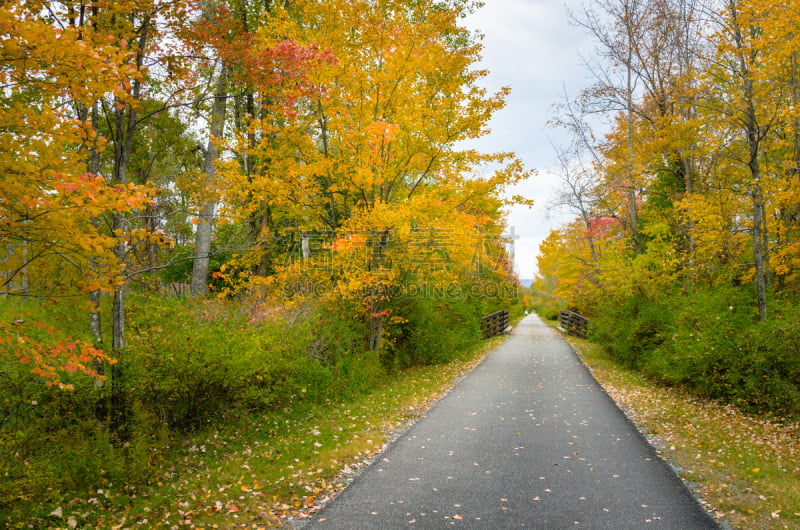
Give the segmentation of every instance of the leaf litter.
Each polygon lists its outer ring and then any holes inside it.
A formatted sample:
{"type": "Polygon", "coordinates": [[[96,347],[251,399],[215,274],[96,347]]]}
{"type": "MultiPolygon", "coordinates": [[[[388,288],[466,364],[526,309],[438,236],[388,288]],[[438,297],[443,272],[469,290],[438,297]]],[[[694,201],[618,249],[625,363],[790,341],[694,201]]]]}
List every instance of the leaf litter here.
{"type": "Polygon", "coordinates": [[[780,419],[746,414],[733,406],[702,399],[677,389],[659,386],[605,358],[597,345],[585,341],[567,338],[595,378],[696,496],[701,505],[725,526],[754,529],[800,528],[800,424],[780,419]]]}
{"type": "Polygon", "coordinates": [[[30,522],[34,527],[101,528],[115,530],[142,528],[196,528],[219,529],[246,528],[256,530],[297,525],[312,516],[333,500],[359,473],[377,458],[439,399],[505,338],[500,337],[485,342],[469,359],[444,365],[408,370],[370,395],[342,403],[329,402],[317,405],[300,405],[260,416],[222,418],[219,428],[188,435],[184,440],[175,440],[170,458],[172,464],[160,475],[161,479],[140,487],[121,487],[111,484],[80,499],[56,499],[45,518],[30,522]]]}

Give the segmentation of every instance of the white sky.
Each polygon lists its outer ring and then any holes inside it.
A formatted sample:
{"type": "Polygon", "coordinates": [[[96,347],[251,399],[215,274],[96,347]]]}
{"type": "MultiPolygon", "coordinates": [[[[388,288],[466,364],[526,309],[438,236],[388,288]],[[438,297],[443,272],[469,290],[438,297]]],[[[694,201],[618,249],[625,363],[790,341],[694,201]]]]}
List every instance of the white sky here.
{"type": "Polygon", "coordinates": [[[535,200],[533,209],[516,207],[509,213],[509,225],[519,237],[516,241],[516,269],[521,279],[532,278],[536,275],[536,257],[540,243],[566,216],[553,213],[547,218],[547,203],[558,183],[550,170],[558,166],[553,144],[565,146],[568,140],[562,132],[547,126],[547,121],[553,117],[553,105],[563,101],[564,89],[572,99],[592,81],[580,55],[590,57],[594,44],[583,29],[571,25],[568,20],[567,7],[577,12],[585,2],[578,0],[557,1],[539,0],[484,0],[486,5],[465,21],[465,25],[484,34],[483,67],[491,72],[483,84],[491,91],[504,86],[512,87],[506,107],[495,115],[490,124],[492,132],[476,141],[476,147],[484,152],[515,151],[529,169],[536,169],[539,173],[512,192],[535,200]]]}

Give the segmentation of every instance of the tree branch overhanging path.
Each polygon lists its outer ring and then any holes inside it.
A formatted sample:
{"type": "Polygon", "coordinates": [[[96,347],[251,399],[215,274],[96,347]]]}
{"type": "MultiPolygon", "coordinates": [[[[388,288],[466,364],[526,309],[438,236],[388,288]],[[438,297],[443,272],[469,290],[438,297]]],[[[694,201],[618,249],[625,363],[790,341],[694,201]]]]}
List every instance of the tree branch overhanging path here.
{"type": "Polygon", "coordinates": [[[386,451],[335,500],[311,520],[311,529],[424,527],[437,528],[453,523],[490,528],[532,527],[537,528],[560,528],[579,526],[598,528],[640,528],[651,525],[664,528],[718,528],[716,524],[590,375],[567,344],[535,316],[529,316],[515,329],[514,334],[386,451]]]}

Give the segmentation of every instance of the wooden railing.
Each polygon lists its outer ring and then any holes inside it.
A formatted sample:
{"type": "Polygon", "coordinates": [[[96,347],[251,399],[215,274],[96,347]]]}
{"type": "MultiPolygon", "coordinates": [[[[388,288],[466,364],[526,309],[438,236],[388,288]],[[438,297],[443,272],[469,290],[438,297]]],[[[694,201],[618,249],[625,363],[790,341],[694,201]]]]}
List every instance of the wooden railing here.
{"type": "Polygon", "coordinates": [[[509,324],[509,317],[508,310],[502,310],[481,318],[481,327],[484,340],[485,339],[501,334],[505,331],[509,324]]]}
{"type": "Polygon", "coordinates": [[[586,318],[574,312],[566,310],[560,310],[560,326],[568,335],[586,339],[588,336],[588,327],[589,319],[586,318]]]}

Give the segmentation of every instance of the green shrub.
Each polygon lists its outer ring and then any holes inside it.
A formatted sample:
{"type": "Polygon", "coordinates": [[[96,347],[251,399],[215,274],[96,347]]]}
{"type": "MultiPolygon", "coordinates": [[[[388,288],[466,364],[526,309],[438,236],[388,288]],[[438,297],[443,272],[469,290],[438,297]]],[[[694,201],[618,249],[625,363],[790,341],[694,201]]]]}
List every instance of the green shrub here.
{"type": "MultiPolygon", "coordinates": [[[[386,346],[381,353],[364,351],[366,332],[365,322],[351,316],[358,314],[354,301],[313,302],[298,306],[261,307],[234,300],[183,300],[133,293],[128,298],[127,346],[112,369],[106,366],[109,381],[99,390],[91,379],[81,374],[65,374],[65,381],[76,386],[72,393],[51,389],[16,360],[11,350],[2,350],[0,373],[4,382],[0,387],[0,472],[7,480],[0,481],[0,519],[18,510],[49,509],[65,495],[75,497],[111,484],[135,487],[153,482],[167,460],[183,429],[200,429],[241,413],[293,407],[303,400],[338,400],[369,392],[386,379],[387,367],[398,369],[414,365],[447,362],[480,338],[479,317],[498,308],[499,300],[437,297],[395,299],[395,312],[387,320],[386,346]]],[[[0,300],[0,313],[5,321],[14,321],[22,310],[25,319],[47,322],[79,339],[88,340],[85,309],[80,303],[43,306],[0,300]]],[[[104,301],[104,322],[108,322],[109,303],[104,301]]]]}
{"type": "Polygon", "coordinates": [[[799,414],[800,410],[800,327],[794,317],[788,319],[777,317],[767,322],[757,322],[739,336],[739,350],[741,354],[731,364],[729,371],[741,380],[741,385],[733,395],[733,399],[747,410],[772,412],[785,415],[799,414]]]}
{"type": "Polygon", "coordinates": [[[671,384],[685,386],[694,392],[716,398],[726,398],[732,395],[732,388],[740,384],[729,373],[730,356],[738,354],[737,336],[752,324],[752,313],[746,309],[748,305],[741,292],[735,289],[718,289],[712,292],[697,293],[689,301],[682,297],[674,300],[675,327],[668,339],[645,353],[642,365],[644,372],[654,378],[671,384]]]}
{"type": "Polygon", "coordinates": [[[480,315],[467,299],[455,297],[449,298],[407,297],[397,303],[397,313],[404,321],[399,327],[397,335],[387,349],[384,361],[391,366],[402,369],[410,366],[435,364],[447,362],[471,344],[480,339],[480,315]]]}
{"type": "MultiPolygon", "coordinates": [[[[73,392],[65,392],[48,387],[4,349],[0,364],[4,385],[0,385],[0,473],[11,480],[0,481],[0,505],[10,509],[66,491],[84,491],[110,483],[134,485],[146,483],[155,475],[179,429],[195,428],[241,411],[264,411],[295,404],[302,400],[330,400],[373,388],[384,375],[377,355],[363,352],[363,325],[350,319],[346,308],[307,308],[258,310],[238,302],[182,300],[134,294],[129,297],[127,345],[104,388],[98,390],[87,376],[68,374],[63,381],[76,385],[73,392]]],[[[22,310],[26,319],[53,323],[60,329],[86,332],[86,316],[79,304],[69,307],[16,305],[10,308],[0,304],[0,311],[13,311],[13,322],[22,310]]]]}
{"type": "Polygon", "coordinates": [[[188,427],[233,407],[242,407],[252,410],[266,410],[284,405],[289,399],[304,399],[309,396],[323,394],[331,372],[321,360],[307,354],[314,336],[306,327],[306,321],[296,317],[294,322],[277,318],[255,324],[246,312],[237,309],[235,305],[221,302],[187,302],[165,299],[140,309],[132,320],[131,330],[132,340],[124,361],[124,385],[131,398],[140,403],[163,422],[173,427],[188,427]]]}
{"type": "Polygon", "coordinates": [[[680,386],[696,394],[734,404],[747,411],[795,416],[800,415],[800,327],[795,307],[789,300],[775,300],[770,310],[771,320],[760,323],[749,289],[729,287],[687,296],[678,295],[648,302],[634,299],[592,321],[592,337],[604,346],[614,358],[630,366],[640,368],[648,377],[669,385],[680,386]]]}
{"type": "Polygon", "coordinates": [[[383,380],[385,373],[379,355],[365,350],[367,332],[365,322],[352,316],[357,313],[351,300],[330,301],[317,308],[298,332],[302,335],[304,355],[309,359],[313,360],[320,369],[314,374],[307,373],[305,377],[312,387],[317,389],[315,399],[341,399],[367,393],[383,380]]]}
{"type": "Polygon", "coordinates": [[[509,312],[509,318],[510,322],[514,322],[519,319],[525,316],[526,307],[521,303],[515,303],[508,308],[509,312]]]}
{"type": "Polygon", "coordinates": [[[642,361],[642,357],[660,346],[670,335],[675,326],[674,315],[667,301],[655,301],[640,297],[633,297],[615,308],[610,307],[592,320],[590,328],[590,337],[598,343],[603,344],[612,357],[629,367],[638,367],[642,361]]]}
{"type": "Polygon", "coordinates": [[[558,307],[554,305],[542,305],[535,309],[538,315],[544,319],[552,321],[556,321],[560,319],[560,311],[558,307]]]}
{"type": "MultiPolygon", "coordinates": [[[[31,503],[45,506],[50,498],[55,502],[63,491],[83,492],[103,484],[140,484],[152,477],[158,462],[154,460],[158,450],[168,445],[163,437],[154,437],[155,430],[150,426],[141,429],[136,427],[137,415],[132,413],[133,427],[125,430],[132,435],[125,440],[119,437],[120,431],[115,431],[98,419],[98,406],[105,399],[88,380],[71,391],[61,391],[44,387],[31,399],[32,394],[26,394],[25,409],[16,422],[4,424],[0,432],[0,471],[8,480],[0,481],[0,505],[12,510],[31,503]]],[[[3,393],[3,401],[10,402],[9,394],[3,393]]]]}

